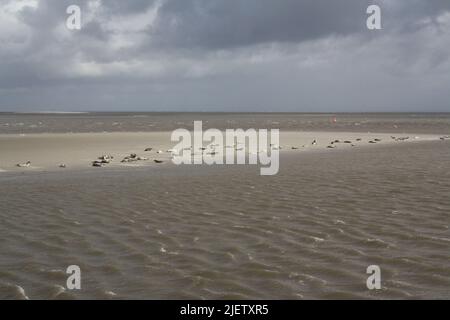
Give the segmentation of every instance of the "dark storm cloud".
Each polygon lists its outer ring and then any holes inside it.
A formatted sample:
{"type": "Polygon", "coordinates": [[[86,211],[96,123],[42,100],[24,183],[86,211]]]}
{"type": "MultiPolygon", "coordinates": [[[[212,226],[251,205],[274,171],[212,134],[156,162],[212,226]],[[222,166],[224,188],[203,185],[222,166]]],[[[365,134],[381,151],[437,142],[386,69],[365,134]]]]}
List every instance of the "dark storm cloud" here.
{"type": "Polygon", "coordinates": [[[432,18],[438,15],[444,11],[450,11],[450,1],[446,0],[431,0],[427,1],[417,0],[410,0],[406,1],[384,1],[388,4],[393,3],[392,7],[396,8],[398,10],[392,10],[393,15],[394,14],[393,18],[400,19],[404,21],[412,21],[426,17],[432,18]]]}
{"type": "Polygon", "coordinates": [[[155,0],[136,0],[132,1],[116,0],[109,0],[103,3],[107,9],[109,11],[113,14],[127,14],[138,13],[144,11],[155,4],[155,0]]]}
{"type": "Polygon", "coordinates": [[[153,31],[160,43],[169,45],[191,47],[201,47],[209,49],[221,49],[240,46],[245,46],[268,42],[299,42],[333,34],[347,34],[361,31],[365,24],[365,18],[364,13],[369,3],[367,0],[357,0],[337,1],[315,0],[300,1],[296,0],[282,0],[278,1],[268,0],[230,0],[226,1],[196,0],[194,1],[168,1],[161,7],[156,26],[153,31]]]}
{"type": "Polygon", "coordinates": [[[125,108],[194,110],[204,108],[212,110],[238,110],[242,107],[250,110],[270,111],[279,108],[295,111],[310,110],[381,110],[392,104],[396,110],[419,109],[425,104],[425,98],[433,97],[435,109],[448,109],[449,94],[445,87],[450,81],[450,0],[444,0],[326,0],[118,0],[0,0],[0,109],[45,109],[49,106],[62,109],[125,108]],[[82,31],[69,31],[65,28],[66,8],[74,3],[82,8],[82,31]],[[369,31],[366,27],[366,10],[369,4],[377,4],[381,6],[383,31],[369,31]]]}

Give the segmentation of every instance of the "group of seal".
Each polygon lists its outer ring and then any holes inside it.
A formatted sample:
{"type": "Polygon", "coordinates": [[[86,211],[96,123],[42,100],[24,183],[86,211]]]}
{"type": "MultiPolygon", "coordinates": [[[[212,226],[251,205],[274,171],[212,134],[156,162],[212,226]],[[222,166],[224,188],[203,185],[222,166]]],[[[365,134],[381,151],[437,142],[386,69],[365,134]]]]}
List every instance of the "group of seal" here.
{"type": "Polygon", "coordinates": [[[409,136],[403,137],[399,137],[391,136],[391,139],[395,141],[405,141],[410,139],[410,137],[409,136]]]}
{"type": "MultiPolygon", "coordinates": [[[[27,161],[26,163],[22,163],[16,164],[17,167],[22,168],[27,168],[31,166],[31,161],[27,161]]],[[[61,164],[60,163],[59,168],[66,168],[66,164],[61,164]]]]}
{"type": "MultiPolygon", "coordinates": [[[[112,155],[102,155],[96,160],[92,162],[92,167],[103,167],[112,162],[114,158],[112,155]]],[[[123,158],[122,163],[128,163],[140,161],[147,161],[150,159],[146,157],[141,157],[134,153],[130,154],[130,155],[123,158]]],[[[338,143],[351,144],[352,148],[356,146],[353,142],[349,140],[341,141],[336,139],[336,140],[331,141],[327,148],[331,149],[336,148],[338,143]]],[[[410,139],[410,136],[400,137],[391,136],[391,139],[395,141],[405,141],[410,139]]],[[[26,162],[17,164],[16,166],[22,168],[27,168],[31,166],[31,160],[26,162]]],[[[370,144],[375,144],[382,141],[381,139],[377,138],[367,142],[370,144]]],[[[279,150],[283,148],[277,145],[271,144],[271,148],[275,150],[279,150]]],[[[450,140],[450,135],[442,136],[441,135],[440,140],[450,140]]],[[[159,164],[164,162],[163,160],[155,159],[154,158],[154,162],[159,164]]],[[[317,141],[315,138],[311,143],[312,146],[317,145],[317,141]]],[[[154,149],[149,147],[144,150],[145,152],[149,152],[154,149]]],[[[66,168],[66,164],[60,164],[59,167],[62,168],[66,168]]],[[[291,149],[294,150],[298,150],[298,147],[292,146],[291,149]]],[[[361,138],[357,138],[356,141],[361,143],[362,139],[361,138]]],[[[167,152],[171,153],[175,153],[175,150],[168,150],[167,152]]],[[[206,148],[203,147],[199,149],[205,152],[206,148]]],[[[216,154],[215,150],[210,154],[216,154]]],[[[161,150],[156,153],[163,153],[161,150]]],[[[305,148],[305,145],[301,146],[305,148]]],[[[236,148],[238,146],[233,146],[236,148]]]]}
{"type": "Polygon", "coordinates": [[[18,164],[15,166],[23,168],[28,167],[30,167],[31,163],[31,161],[27,161],[26,163],[18,164]]]}
{"type": "Polygon", "coordinates": [[[113,161],[114,157],[110,155],[103,155],[99,157],[98,158],[98,159],[92,162],[92,166],[95,167],[103,167],[107,165],[108,164],[113,161]]]}
{"type": "Polygon", "coordinates": [[[145,161],[149,160],[148,158],[144,157],[137,156],[137,154],[133,153],[128,156],[124,157],[124,159],[120,162],[125,163],[140,161],[145,161]]]}
{"type": "MultiPolygon", "coordinates": [[[[332,149],[337,148],[337,144],[341,143],[346,144],[351,144],[352,147],[354,147],[356,146],[352,141],[348,140],[341,141],[337,139],[335,140],[330,142],[330,143],[327,147],[328,149],[332,149]]],[[[359,138],[355,140],[357,141],[361,141],[361,139],[359,138]]]]}
{"type": "MultiPolygon", "coordinates": [[[[103,155],[99,157],[98,158],[98,159],[92,162],[92,166],[95,167],[103,167],[112,162],[114,158],[112,155],[103,155]]],[[[121,161],[121,163],[131,163],[139,161],[146,161],[150,160],[149,158],[145,157],[139,156],[135,153],[131,153],[130,155],[124,157],[121,161]]],[[[156,159],[153,161],[156,163],[162,163],[165,161],[156,159]]],[[[149,152],[153,150],[153,148],[147,148],[143,151],[148,152],[149,152]]]]}

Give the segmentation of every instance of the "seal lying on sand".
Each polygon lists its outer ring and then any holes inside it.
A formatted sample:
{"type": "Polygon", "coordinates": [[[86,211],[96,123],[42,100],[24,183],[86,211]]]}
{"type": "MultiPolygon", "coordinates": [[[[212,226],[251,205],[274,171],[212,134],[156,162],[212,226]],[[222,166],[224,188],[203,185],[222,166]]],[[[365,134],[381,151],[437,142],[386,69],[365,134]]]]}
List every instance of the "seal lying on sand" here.
{"type": "Polygon", "coordinates": [[[20,167],[28,167],[32,164],[31,163],[30,161],[25,162],[27,163],[18,164],[15,166],[20,167]]]}
{"type": "Polygon", "coordinates": [[[137,154],[133,153],[128,156],[124,157],[125,158],[121,161],[122,163],[129,162],[137,161],[138,159],[137,154]]]}
{"type": "Polygon", "coordinates": [[[95,160],[97,161],[93,161],[92,164],[93,167],[104,167],[105,165],[105,163],[101,161],[95,160]]]}
{"type": "Polygon", "coordinates": [[[102,163],[109,164],[114,158],[114,157],[110,155],[104,155],[99,157],[98,156],[98,161],[99,159],[102,163]]]}
{"type": "Polygon", "coordinates": [[[126,157],[120,162],[125,163],[129,162],[144,161],[149,160],[148,158],[144,157],[137,156],[137,154],[133,153],[126,157]]]}

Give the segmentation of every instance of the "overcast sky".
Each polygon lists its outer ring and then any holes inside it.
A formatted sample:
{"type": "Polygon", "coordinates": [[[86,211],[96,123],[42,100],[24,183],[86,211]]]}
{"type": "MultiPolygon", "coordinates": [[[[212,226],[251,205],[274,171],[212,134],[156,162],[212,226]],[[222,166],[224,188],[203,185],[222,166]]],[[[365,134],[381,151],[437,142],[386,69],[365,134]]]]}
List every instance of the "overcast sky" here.
{"type": "Polygon", "coordinates": [[[120,111],[300,111],[313,112],[342,111],[450,111],[450,0],[159,0],[0,0],[0,111],[120,111]],[[380,5],[382,12],[382,30],[368,30],[366,26],[366,9],[371,4],[380,5]],[[66,28],[66,8],[71,4],[79,5],[82,11],[81,31],[66,28]]]}

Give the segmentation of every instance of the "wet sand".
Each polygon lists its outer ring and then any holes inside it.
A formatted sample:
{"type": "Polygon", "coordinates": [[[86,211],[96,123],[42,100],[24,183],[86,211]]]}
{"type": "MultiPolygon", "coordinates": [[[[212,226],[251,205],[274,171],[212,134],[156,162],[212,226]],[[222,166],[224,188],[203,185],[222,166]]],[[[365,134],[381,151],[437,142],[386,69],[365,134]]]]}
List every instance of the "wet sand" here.
{"type": "MultiPolygon", "coordinates": [[[[0,135],[0,172],[35,171],[61,170],[60,164],[66,165],[65,169],[81,169],[90,167],[94,160],[103,155],[112,155],[115,159],[107,166],[112,168],[117,167],[133,167],[154,165],[153,160],[162,160],[166,162],[170,161],[171,155],[168,151],[178,143],[170,140],[171,132],[113,132],[111,133],[87,133],[13,134],[6,134],[0,135]],[[131,163],[121,163],[120,160],[132,153],[148,158],[150,160],[131,163]],[[31,161],[31,166],[25,168],[17,167],[17,164],[22,164],[31,161]],[[146,152],[146,148],[153,148],[146,152]]],[[[316,151],[326,149],[330,151],[372,147],[389,144],[411,143],[423,141],[439,141],[440,136],[431,134],[404,134],[400,135],[389,133],[316,132],[284,132],[280,133],[281,152],[292,152],[296,153],[316,151]],[[395,136],[400,138],[409,137],[406,141],[397,141],[391,137],[395,136]],[[313,146],[312,141],[318,142],[313,146]],[[343,143],[348,140],[352,143],[343,143]],[[339,139],[339,143],[333,142],[339,139]],[[334,147],[332,150],[327,147],[334,147]]]]}

